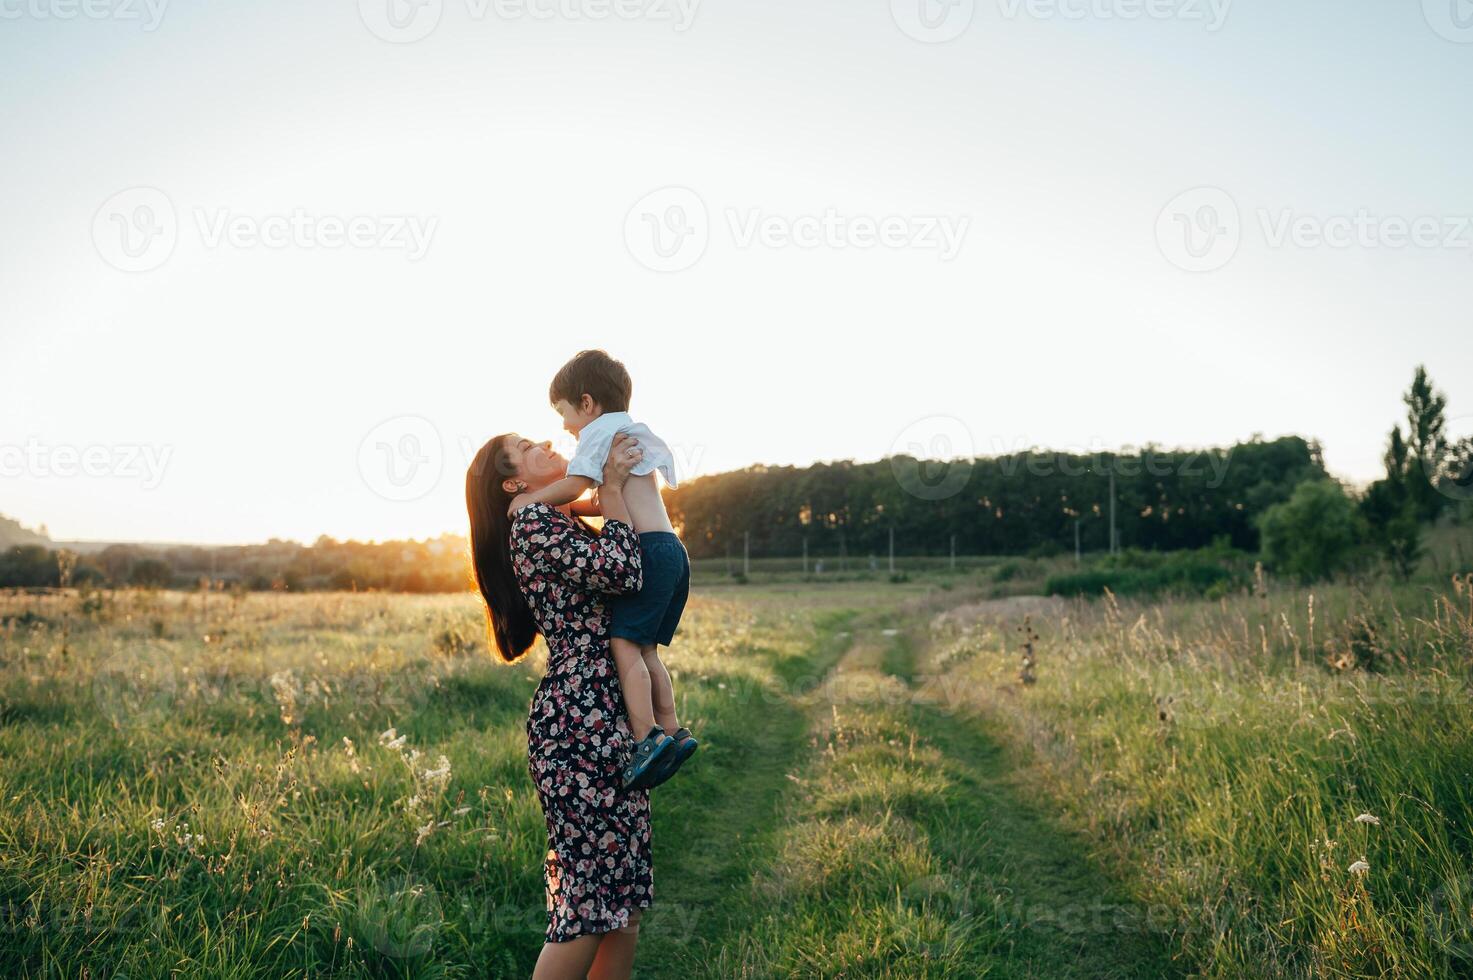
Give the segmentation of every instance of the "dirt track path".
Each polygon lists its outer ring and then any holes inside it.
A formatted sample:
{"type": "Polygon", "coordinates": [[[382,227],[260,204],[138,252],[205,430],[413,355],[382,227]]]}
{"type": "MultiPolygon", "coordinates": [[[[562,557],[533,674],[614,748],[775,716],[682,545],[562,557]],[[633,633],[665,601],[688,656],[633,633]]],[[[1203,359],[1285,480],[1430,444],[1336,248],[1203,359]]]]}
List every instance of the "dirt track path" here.
{"type": "Polygon", "coordinates": [[[1169,956],[1163,931],[1090,861],[1084,843],[1058,823],[1048,804],[1018,780],[1014,762],[982,720],[928,701],[918,672],[919,616],[872,612],[832,619],[809,667],[821,683],[787,694],[766,723],[751,730],[753,757],[770,760],[713,789],[698,817],[704,846],[673,862],[663,896],[700,913],[651,938],[641,952],[641,963],[662,966],[648,976],[737,977],[796,976],[857,977],[1155,978],[1180,975],[1169,956]]]}

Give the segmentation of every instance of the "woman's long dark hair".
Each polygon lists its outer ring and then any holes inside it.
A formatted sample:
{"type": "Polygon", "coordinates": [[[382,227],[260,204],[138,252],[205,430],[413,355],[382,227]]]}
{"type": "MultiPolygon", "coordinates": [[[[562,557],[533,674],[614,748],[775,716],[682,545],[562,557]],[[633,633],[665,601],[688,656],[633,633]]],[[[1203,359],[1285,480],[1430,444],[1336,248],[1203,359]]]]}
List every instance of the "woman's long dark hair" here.
{"type": "Polygon", "coordinates": [[[521,593],[512,568],[510,549],[510,519],[507,513],[512,497],[502,485],[507,476],[515,476],[505,460],[504,445],[511,435],[503,434],[488,441],[477,453],[466,474],[466,501],[470,524],[471,561],[475,581],[485,604],[488,626],[488,643],[507,664],[517,662],[536,639],[537,629],[531,610],[521,593]]]}

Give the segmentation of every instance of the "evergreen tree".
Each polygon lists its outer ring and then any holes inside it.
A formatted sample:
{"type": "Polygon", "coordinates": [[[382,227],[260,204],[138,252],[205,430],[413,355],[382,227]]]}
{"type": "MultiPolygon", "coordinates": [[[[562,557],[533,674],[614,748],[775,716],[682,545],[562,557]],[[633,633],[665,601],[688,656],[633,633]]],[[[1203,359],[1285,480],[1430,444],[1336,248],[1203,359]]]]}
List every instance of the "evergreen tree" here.
{"type": "Polygon", "coordinates": [[[1422,556],[1421,531],[1409,489],[1409,478],[1413,471],[1420,474],[1420,467],[1411,461],[1407,445],[1398,426],[1392,428],[1384,458],[1387,476],[1370,485],[1358,508],[1368,528],[1371,542],[1379,553],[1403,579],[1409,578],[1422,556]]]}
{"type": "Polygon", "coordinates": [[[1411,386],[1404,398],[1408,413],[1408,430],[1407,445],[1411,458],[1407,473],[1407,487],[1417,519],[1432,522],[1440,513],[1448,500],[1433,485],[1430,478],[1446,450],[1445,425],[1446,397],[1434,387],[1424,366],[1418,366],[1411,386]]]}

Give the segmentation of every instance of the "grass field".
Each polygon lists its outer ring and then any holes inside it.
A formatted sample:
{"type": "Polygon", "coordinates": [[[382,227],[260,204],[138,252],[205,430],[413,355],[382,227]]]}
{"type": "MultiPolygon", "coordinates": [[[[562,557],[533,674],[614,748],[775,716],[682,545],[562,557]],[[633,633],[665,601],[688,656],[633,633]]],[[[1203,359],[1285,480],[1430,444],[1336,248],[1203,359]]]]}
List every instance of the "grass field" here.
{"type": "MultiPolygon", "coordinates": [[[[1410,587],[1369,597],[1343,589],[1142,605],[999,596],[997,574],[917,574],[904,581],[773,582],[700,588],[672,656],[682,719],[704,739],[696,760],[653,797],[656,900],[643,929],[636,975],[694,977],[1292,977],[1473,977],[1473,583],[1410,587]],[[1032,684],[1018,680],[1025,643],[1032,643],[1032,684]]],[[[546,834],[526,770],[524,720],[542,655],[510,668],[489,662],[471,597],[121,593],[0,597],[0,960],[17,976],[116,977],[527,976],[545,925],[539,862],[546,834]]]]}

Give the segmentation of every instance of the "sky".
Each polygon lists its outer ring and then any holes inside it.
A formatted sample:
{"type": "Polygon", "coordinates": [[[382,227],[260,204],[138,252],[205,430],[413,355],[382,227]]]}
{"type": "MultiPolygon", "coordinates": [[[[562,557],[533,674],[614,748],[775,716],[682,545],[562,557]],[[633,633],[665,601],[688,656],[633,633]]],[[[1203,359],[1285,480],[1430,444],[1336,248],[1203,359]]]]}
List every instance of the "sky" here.
{"type": "Polygon", "coordinates": [[[506,430],[571,446],[545,396],[553,372],[578,349],[606,347],[634,376],[633,414],[674,446],[684,479],[749,465],[916,455],[992,455],[1032,446],[1088,451],[1146,445],[1201,447],[1293,433],[1320,440],[1331,472],[1352,483],[1371,480],[1417,364],[1447,393],[1455,431],[1472,432],[1473,134],[1459,100],[1473,81],[1473,8],[1464,0],[1409,2],[1162,0],[358,0],[229,4],[159,0],[0,0],[0,161],[0,512],[61,539],[227,543],[331,536],[380,540],[464,532],[463,470],[480,443],[506,430]]]}

